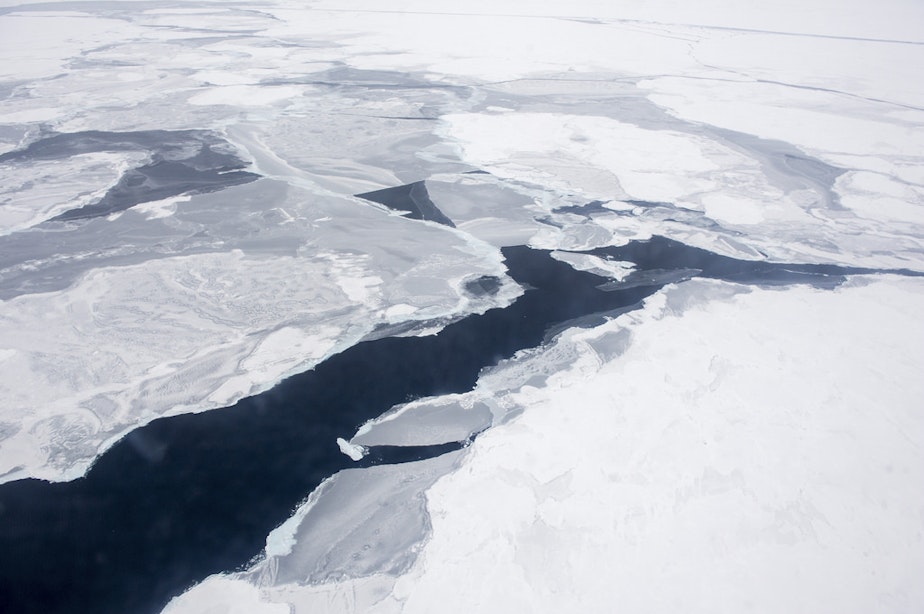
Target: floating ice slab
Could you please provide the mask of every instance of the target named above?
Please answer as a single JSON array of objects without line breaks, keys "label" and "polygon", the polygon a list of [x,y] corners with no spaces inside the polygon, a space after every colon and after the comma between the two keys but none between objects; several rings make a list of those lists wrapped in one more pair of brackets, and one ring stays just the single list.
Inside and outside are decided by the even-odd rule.
[{"label": "floating ice slab", "polygon": [[322,485],[288,522],[268,538],[267,557],[246,574],[265,586],[323,583],[351,577],[362,577],[378,573],[396,575],[408,568],[416,556],[417,548],[429,529],[423,492],[459,462],[459,452],[424,461],[342,471]]},{"label": "floating ice slab", "polygon": [[397,446],[419,446],[466,440],[492,425],[493,413],[490,407],[476,395],[447,395],[415,401],[395,408],[363,426],[351,440],[353,445],[370,446],[388,445]]},{"label": "floating ice slab", "polygon": [[0,169],[17,179],[8,181],[1,187],[0,236],[24,230],[66,212],[96,203],[111,189],[115,186],[128,169],[141,165],[147,158],[144,152],[100,152],[76,155],[65,159],[39,161],[23,164],[11,162],[0,162]]}]

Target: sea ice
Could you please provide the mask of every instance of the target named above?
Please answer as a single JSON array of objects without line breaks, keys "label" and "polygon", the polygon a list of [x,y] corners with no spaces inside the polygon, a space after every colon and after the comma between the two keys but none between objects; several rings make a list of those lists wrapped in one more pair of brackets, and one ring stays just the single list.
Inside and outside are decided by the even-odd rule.
[{"label": "sea ice", "polygon": [[[98,453],[131,428],[163,415],[221,407],[264,389],[383,328],[403,324],[411,335],[416,322],[424,332],[461,314],[506,304],[521,291],[505,276],[499,250],[450,229],[405,228],[409,222],[348,200],[311,200],[294,191],[280,201],[254,200],[252,213],[243,205],[216,225],[210,209],[217,197],[188,200],[172,217],[150,219],[148,212],[139,212],[144,223],[182,224],[209,234],[227,233],[223,248],[242,240],[238,250],[166,257],[162,252],[130,265],[120,261],[105,267],[106,254],[91,244],[81,260],[104,262],[49,292],[31,293],[36,269],[53,271],[60,263],[51,258],[36,262],[30,270],[10,269],[10,280],[22,279],[11,299],[0,302],[0,346],[20,357],[4,370],[0,385],[8,402],[0,420],[17,422],[21,428],[0,442],[0,474],[6,480],[29,476],[59,479],[78,477]],[[482,275],[497,276],[499,292],[475,297],[465,290],[467,282]],[[70,232],[76,241],[86,227],[139,223],[124,216],[116,221],[97,217]],[[269,222],[261,237],[236,234],[257,214]],[[266,213],[280,205],[298,216],[297,222]],[[390,235],[396,246],[381,246],[374,240]],[[314,222],[325,213],[334,213],[329,222]]]},{"label": "sea ice", "polygon": [[[589,252],[662,236],[721,255],[753,261],[820,263],[924,273],[924,177],[921,3],[910,0],[649,3],[408,0],[397,9],[358,0],[320,0],[307,7],[275,0],[220,7],[186,0],[165,8],[142,2],[53,4],[23,0],[0,10],[0,156],[57,133],[204,130],[226,140],[259,180],[209,194],[153,195],[133,208],[92,219],[50,221],[66,211],[97,202],[113,185],[151,180],[130,170],[149,163],[148,151],[82,151],[53,162],[4,158],[0,206],[0,482],[30,476],[56,480],[76,478],[114,439],[159,416],[221,408],[366,338],[433,333],[455,318],[507,305],[522,291],[506,275],[498,247],[531,245],[617,286],[655,278]],[[805,287],[753,288],[669,272],[677,283],[628,314],[612,313],[550,331],[545,342],[484,371],[472,392],[406,402],[370,423],[342,446],[415,445],[476,438],[470,448],[421,463],[351,469],[327,481],[268,541],[266,557],[247,572],[213,576],[174,601],[167,611],[350,612],[611,610],[682,611],[910,611],[922,608],[921,481],[922,282],[901,276],[854,276],[834,291]],[[353,195],[423,185],[433,205],[455,226],[421,223]]]},{"label": "sea ice", "polygon": [[[448,476],[427,492],[434,533],[411,572],[399,580],[392,594],[406,612],[426,611],[438,598],[446,611],[501,610],[555,611],[576,606],[601,612],[615,597],[628,609],[703,611],[750,609],[769,612],[783,610],[902,611],[924,601],[917,578],[924,569],[924,557],[915,537],[924,497],[906,486],[924,478],[918,440],[924,428],[917,401],[924,392],[918,379],[924,331],[916,314],[922,282],[862,279],[835,293],[815,290],[756,291],[690,305],[678,314],[671,305],[721,289],[724,284],[689,282],[664,293],[641,313],[616,320],[591,334],[631,324],[632,341],[627,352],[596,370],[558,374],[558,387],[525,388],[515,396],[528,410],[509,424],[489,430],[474,443],[461,471]],[[887,370],[870,363],[871,356],[899,358]]]}]

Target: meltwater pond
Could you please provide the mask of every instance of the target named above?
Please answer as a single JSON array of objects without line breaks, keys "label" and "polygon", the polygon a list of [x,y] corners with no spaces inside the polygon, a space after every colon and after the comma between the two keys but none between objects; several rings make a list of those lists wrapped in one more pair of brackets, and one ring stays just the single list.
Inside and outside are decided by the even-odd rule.
[{"label": "meltwater pond", "polygon": [[[85,477],[69,483],[48,483],[30,479],[0,485],[0,603],[10,612],[155,612],[193,583],[215,572],[240,568],[262,551],[267,534],[290,515],[297,504],[327,477],[355,464],[340,452],[336,439],[350,437],[362,423],[409,399],[471,390],[481,369],[526,347],[539,345],[551,327],[592,314],[630,308],[668,282],[701,273],[708,261],[699,250],[659,240],[600,255],[644,263],[632,282],[614,286],[598,276],[576,270],[545,252],[520,246],[503,249],[510,275],[527,290],[513,305],[460,319],[433,336],[384,338],[363,342],[270,390],[228,408],[158,420],[132,432],[102,456]],[[379,449],[362,463],[394,463],[429,457],[459,448],[460,443],[432,447]],[[787,266],[734,261],[734,267],[712,271],[710,276],[737,275],[756,284]],[[834,267],[819,271],[806,271],[793,281],[829,283],[852,271]]]}]

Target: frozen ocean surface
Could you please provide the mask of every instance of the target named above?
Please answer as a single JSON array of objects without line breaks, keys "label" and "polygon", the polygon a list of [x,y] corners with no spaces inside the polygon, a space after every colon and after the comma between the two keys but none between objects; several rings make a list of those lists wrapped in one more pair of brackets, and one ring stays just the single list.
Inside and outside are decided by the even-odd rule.
[{"label": "frozen ocean surface", "polygon": [[924,242],[924,6],[912,0],[743,3],[726,0],[623,2],[404,1],[119,2],[0,1],[0,608],[26,612],[548,612],[564,610],[719,611],[905,612],[924,609],[924,502],[922,498]]}]

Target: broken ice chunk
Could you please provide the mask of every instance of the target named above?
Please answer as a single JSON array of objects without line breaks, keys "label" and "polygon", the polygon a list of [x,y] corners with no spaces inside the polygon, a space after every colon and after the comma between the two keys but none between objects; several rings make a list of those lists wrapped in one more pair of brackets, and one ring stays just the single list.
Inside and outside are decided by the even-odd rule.
[{"label": "broken ice chunk", "polygon": [[337,438],[337,443],[341,452],[350,458],[354,461],[359,461],[365,456],[368,450],[364,446],[353,444],[342,438]]}]

